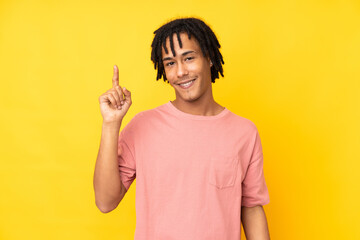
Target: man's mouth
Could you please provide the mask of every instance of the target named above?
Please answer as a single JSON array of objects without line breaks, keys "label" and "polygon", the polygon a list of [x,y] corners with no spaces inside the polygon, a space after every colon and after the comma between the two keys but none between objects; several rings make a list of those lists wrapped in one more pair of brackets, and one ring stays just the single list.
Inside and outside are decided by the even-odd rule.
[{"label": "man's mouth", "polygon": [[196,79],[192,79],[194,80],[191,80],[181,84],[178,84],[181,88],[186,89],[192,86],[194,82]]}]

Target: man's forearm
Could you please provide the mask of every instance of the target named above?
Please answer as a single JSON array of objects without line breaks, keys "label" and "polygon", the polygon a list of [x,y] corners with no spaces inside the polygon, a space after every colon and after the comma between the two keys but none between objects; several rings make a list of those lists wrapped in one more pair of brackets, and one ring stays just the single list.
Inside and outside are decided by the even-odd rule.
[{"label": "man's forearm", "polygon": [[266,216],[262,206],[256,206],[254,207],[242,207],[242,209],[241,218],[246,237],[247,240],[269,240],[270,238],[267,222]]},{"label": "man's forearm", "polygon": [[116,208],[121,200],[125,193],[125,188],[121,182],[118,166],[117,157],[119,131],[121,123],[116,125],[112,124],[103,124],[102,129],[102,133],[100,146],[96,163],[94,175],[94,181],[95,199],[97,207],[103,212],[108,212]]}]

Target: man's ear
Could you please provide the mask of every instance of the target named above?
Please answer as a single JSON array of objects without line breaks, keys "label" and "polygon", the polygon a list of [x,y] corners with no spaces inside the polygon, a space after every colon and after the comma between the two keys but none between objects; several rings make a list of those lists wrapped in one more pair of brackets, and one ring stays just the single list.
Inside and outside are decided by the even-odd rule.
[{"label": "man's ear", "polygon": [[213,65],[212,61],[211,61],[210,57],[207,57],[207,58],[209,62],[211,68]]}]

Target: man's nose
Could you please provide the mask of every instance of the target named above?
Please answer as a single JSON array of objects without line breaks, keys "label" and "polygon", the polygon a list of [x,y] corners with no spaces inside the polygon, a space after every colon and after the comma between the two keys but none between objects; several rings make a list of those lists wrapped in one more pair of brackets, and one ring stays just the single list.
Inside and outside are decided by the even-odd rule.
[{"label": "man's nose", "polygon": [[177,72],[177,76],[180,78],[187,75],[188,73],[188,71],[186,65],[182,63],[179,63],[178,65]]}]

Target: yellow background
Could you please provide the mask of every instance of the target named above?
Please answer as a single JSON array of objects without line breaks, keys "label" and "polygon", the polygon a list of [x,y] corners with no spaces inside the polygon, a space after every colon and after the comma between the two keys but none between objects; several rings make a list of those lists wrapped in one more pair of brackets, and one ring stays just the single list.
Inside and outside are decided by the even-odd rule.
[{"label": "yellow background", "polygon": [[103,214],[95,207],[92,179],[100,139],[102,118],[99,110],[98,97],[111,87],[112,66],[118,64],[120,71],[120,84],[132,91],[133,104],[126,117],[124,125],[137,113],[175,99],[173,89],[162,81],[156,81],[156,73],[150,60],[150,46],[155,28],[175,17],[197,16],[204,19],[218,36],[225,62],[225,77],[213,84],[215,100],[232,111],[251,120],[257,125],[263,143],[265,175],[270,194],[271,203],[265,207],[272,239],[360,239],[359,201],[360,193],[360,126],[360,2],[351,0],[215,1],[23,1],[2,0],[0,4],[0,105],[1,109],[0,128],[1,133],[0,202],[0,239],[133,239],[135,227],[135,183],[131,188],[117,209],[109,214]]}]

